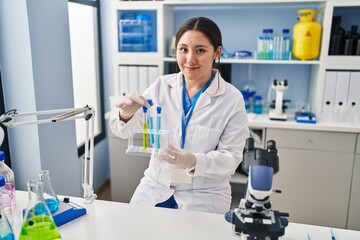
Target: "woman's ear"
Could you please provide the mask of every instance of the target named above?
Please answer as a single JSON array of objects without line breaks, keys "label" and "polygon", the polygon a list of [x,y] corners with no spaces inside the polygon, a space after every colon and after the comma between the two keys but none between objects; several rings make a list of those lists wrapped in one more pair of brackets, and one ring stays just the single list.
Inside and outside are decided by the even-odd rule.
[{"label": "woman's ear", "polygon": [[222,53],[222,46],[219,46],[216,50],[214,55],[215,57],[214,61],[215,60],[216,60],[220,58]]}]

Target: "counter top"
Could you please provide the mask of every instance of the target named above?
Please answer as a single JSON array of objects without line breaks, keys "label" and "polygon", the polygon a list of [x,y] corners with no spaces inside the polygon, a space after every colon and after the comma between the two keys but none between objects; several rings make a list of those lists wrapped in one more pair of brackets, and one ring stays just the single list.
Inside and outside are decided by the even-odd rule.
[{"label": "counter top", "polygon": [[326,131],[341,132],[356,133],[360,133],[360,124],[352,124],[343,122],[343,123],[318,120],[316,124],[306,123],[299,123],[292,119],[291,118],[286,121],[278,121],[269,119],[268,115],[264,114],[260,115],[252,114],[248,114],[249,128],[275,128],[282,129],[303,130]]},{"label": "counter top", "polygon": [[[267,114],[256,115],[251,113],[252,114],[248,114],[249,128],[276,128],[280,129],[301,130],[327,131],[337,132],[360,133],[360,122],[357,124],[353,124],[342,122],[341,124],[340,122],[320,121],[318,120],[316,124],[304,123],[299,123],[295,121],[292,117],[286,121],[282,121],[270,120]],[[107,121],[110,117],[110,112],[107,112],[104,117]]]},{"label": "counter top", "polygon": [[[68,240],[75,239],[100,240],[101,239],[123,239],[132,240],[147,239],[166,240],[170,239],[175,240],[190,240],[194,239],[219,240],[238,240],[241,238],[233,232],[231,224],[225,221],[224,216],[225,215],[190,211],[184,211],[152,207],[138,206],[123,203],[108,201],[96,200],[91,204],[84,204],[82,198],[70,197],[70,201],[86,208],[87,214],[64,225],[59,228],[62,239]],[[330,228],[303,224],[290,223],[285,231],[285,235],[279,239],[298,240],[306,240],[308,232],[313,239],[331,240]],[[15,211],[14,226],[14,231],[17,238],[19,234],[22,222],[22,214],[21,210],[26,207],[28,197],[27,192],[21,191],[17,191],[17,207]],[[336,239],[342,240],[349,239],[360,239],[360,231],[356,231],[333,228]],[[58,199],[64,199],[60,195]]]}]

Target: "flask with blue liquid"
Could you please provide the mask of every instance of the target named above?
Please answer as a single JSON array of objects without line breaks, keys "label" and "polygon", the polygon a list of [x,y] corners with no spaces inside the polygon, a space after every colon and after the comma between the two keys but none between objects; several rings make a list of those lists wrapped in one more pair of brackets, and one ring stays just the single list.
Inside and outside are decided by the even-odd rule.
[{"label": "flask with blue liquid", "polygon": [[263,110],[262,97],[260,95],[256,95],[254,98],[253,112],[256,114],[262,114]]},{"label": "flask with blue liquid", "polygon": [[0,205],[0,240],[15,240],[14,233],[12,228],[6,216],[2,207]]}]

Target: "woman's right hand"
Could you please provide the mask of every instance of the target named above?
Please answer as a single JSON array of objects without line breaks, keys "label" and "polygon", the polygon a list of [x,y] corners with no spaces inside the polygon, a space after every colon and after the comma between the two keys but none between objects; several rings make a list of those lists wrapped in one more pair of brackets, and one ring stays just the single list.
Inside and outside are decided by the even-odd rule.
[{"label": "woman's right hand", "polygon": [[150,107],[149,104],[145,98],[139,92],[135,91],[120,98],[121,99],[117,102],[116,107],[119,108],[119,113],[120,117],[127,120],[131,118],[141,107],[145,105],[145,106]]}]

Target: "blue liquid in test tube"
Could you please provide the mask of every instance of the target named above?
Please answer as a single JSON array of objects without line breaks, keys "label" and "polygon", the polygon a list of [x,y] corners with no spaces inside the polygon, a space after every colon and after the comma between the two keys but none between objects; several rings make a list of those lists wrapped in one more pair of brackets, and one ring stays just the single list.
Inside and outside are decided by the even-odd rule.
[{"label": "blue liquid in test tube", "polygon": [[159,105],[157,108],[156,128],[156,151],[157,153],[160,149],[160,138],[161,122],[161,113],[162,109]]},{"label": "blue liquid in test tube", "polygon": [[153,135],[154,127],[152,114],[152,110],[153,102],[151,99],[148,99],[147,101],[149,104],[150,105],[148,113],[149,113],[149,121],[148,119],[149,123],[150,137],[150,143],[153,147],[154,143],[154,133]]}]

